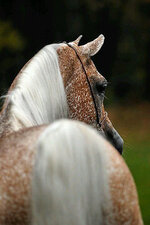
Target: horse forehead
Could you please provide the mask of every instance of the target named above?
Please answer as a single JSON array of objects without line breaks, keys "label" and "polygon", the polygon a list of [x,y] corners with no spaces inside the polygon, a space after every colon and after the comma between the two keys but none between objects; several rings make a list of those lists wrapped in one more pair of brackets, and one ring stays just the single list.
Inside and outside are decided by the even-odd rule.
[{"label": "horse forehead", "polygon": [[57,53],[59,57],[60,60],[65,64],[68,62],[72,61],[75,57],[75,53],[74,52],[70,47],[65,44],[61,45],[57,50]]},{"label": "horse forehead", "polygon": [[[82,49],[80,47],[73,44],[73,48],[70,47],[65,44],[58,48],[57,53],[58,53],[61,66],[70,66],[68,65],[74,63],[74,69],[77,70],[80,68],[78,66],[80,62],[81,65],[82,63],[84,67],[89,76],[94,76],[100,79],[104,79],[104,78],[98,71],[95,66],[95,65],[91,59],[86,55],[82,54]],[[80,60],[81,58],[81,62]]]}]

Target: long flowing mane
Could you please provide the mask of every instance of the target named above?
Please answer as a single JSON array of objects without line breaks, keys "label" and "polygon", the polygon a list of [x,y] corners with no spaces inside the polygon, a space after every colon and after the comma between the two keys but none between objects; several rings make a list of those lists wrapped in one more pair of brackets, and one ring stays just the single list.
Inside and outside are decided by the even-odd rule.
[{"label": "long flowing mane", "polygon": [[47,225],[58,224],[67,225],[71,224],[86,225],[86,224],[91,225],[92,224],[97,225],[104,224],[102,211],[105,210],[107,204],[107,210],[110,210],[111,214],[111,204],[108,183],[108,178],[106,170],[107,160],[107,153],[103,150],[105,146],[105,140],[95,132],[95,130],[80,122],[69,120],[59,120],[46,128],[39,138],[37,143],[36,156],[32,177],[32,214],[33,218],[32,225],[43,224]]},{"label": "long flowing mane", "polygon": [[8,122],[12,130],[17,130],[23,127],[28,127],[37,125],[50,123],[55,120],[61,118],[66,118],[68,110],[67,109],[67,102],[63,82],[60,71],[59,66],[57,53],[56,51],[60,44],[53,44],[46,46],[35,55],[25,67],[21,70],[17,79],[15,82],[15,87],[9,91],[6,97],[8,113],[7,114],[9,122]]},{"label": "long flowing mane", "polygon": [[95,130],[89,126],[78,121],[66,120],[59,120],[48,126],[40,135],[35,148],[36,153],[32,176],[32,198],[31,202],[32,214],[32,225],[71,225],[105,225],[143,225],[142,219],[140,211],[136,189],[132,176],[126,164],[118,152]]}]

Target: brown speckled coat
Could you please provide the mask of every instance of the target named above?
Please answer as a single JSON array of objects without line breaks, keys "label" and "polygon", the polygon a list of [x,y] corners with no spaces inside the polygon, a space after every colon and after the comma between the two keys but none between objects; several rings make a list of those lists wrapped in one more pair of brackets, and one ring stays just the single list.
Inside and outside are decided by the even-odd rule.
[{"label": "brown speckled coat", "polygon": [[[1,135],[0,144],[0,225],[28,225],[30,222],[30,205],[31,175],[35,152],[35,145],[39,136],[45,128],[45,126],[39,126],[31,128],[25,128],[15,133],[9,126],[9,109],[10,106],[6,99],[6,102],[1,113],[1,127],[0,131]],[[76,119],[84,122],[96,127],[96,114],[90,90],[83,70],[81,64],[73,50],[65,44],[61,44],[63,45],[57,50],[61,74],[62,75],[66,92],[69,109],[70,118]],[[138,225],[142,225],[141,217],[140,215],[136,190],[132,177],[127,167],[119,154],[112,151],[112,155],[110,152],[110,157],[113,165],[107,169],[110,171],[110,186],[113,205],[113,213],[115,216],[115,224],[110,220],[110,225],[134,224]],[[88,54],[94,55],[99,50],[101,38],[96,41],[98,42],[93,42],[91,46],[87,45],[78,47],[76,42],[72,43],[77,50],[83,63],[91,85],[94,87],[95,82],[104,82],[105,78],[97,71],[95,66],[90,58]],[[103,104],[103,96],[95,95],[96,105],[97,105],[99,116],[99,120],[102,120],[105,112]],[[114,129],[108,117],[107,116],[102,127],[105,132],[105,125],[109,126],[110,129]],[[12,90],[17,82],[17,78],[11,87]],[[130,217],[131,224],[128,222]],[[111,168],[115,168],[112,171]]]}]

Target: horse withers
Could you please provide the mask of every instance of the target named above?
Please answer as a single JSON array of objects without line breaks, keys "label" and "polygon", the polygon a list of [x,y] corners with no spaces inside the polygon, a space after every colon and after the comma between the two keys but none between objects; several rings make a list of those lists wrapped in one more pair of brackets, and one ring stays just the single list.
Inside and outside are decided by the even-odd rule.
[{"label": "horse withers", "polygon": [[132,176],[122,157],[118,153],[108,142],[93,129],[85,124],[77,121],[65,120],[60,120],[51,125],[44,130],[39,138],[36,148],[36,156],[32,179],[32,224],[35,225],[71,225],[88,225],[142,225],[143,223],[139,207],[136,189]]},{"label": "horse withers", "polygon": [[78,121],[64,120],[59,120],[50,125],[36,126],[18,131],[13,133],[9,137],[4,137],[1,141],[2,150],[0,154],[0,225],[43,225],[68,225],[72,224],[85,225],[124,225],[128,224],[133,225],[141,225],[143,224],[139,207],[136,189],[133,179],[129,170],[120,154],[94,129]]}]

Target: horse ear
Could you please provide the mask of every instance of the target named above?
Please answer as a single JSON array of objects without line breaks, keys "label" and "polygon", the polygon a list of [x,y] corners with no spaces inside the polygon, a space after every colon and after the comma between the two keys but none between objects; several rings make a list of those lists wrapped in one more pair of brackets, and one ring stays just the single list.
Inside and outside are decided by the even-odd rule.
[{"label": "horse ear", "polygon": [[72,42],[76,45],[78,45],[82,37],[82,35],[81,35],[74,41]]},{"label": "horse ear", "polygon": [[90,58],[90,56],[94,56],[101,48],[104,42],[104,37],[101,33],[101,35],[99,35],[99,37],[92,41],[84,45],[80,46],[82,48],[82,52],[84,55],[88,55]]}]

